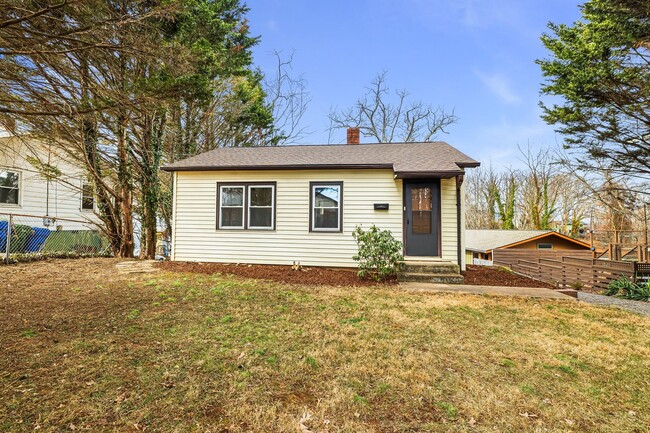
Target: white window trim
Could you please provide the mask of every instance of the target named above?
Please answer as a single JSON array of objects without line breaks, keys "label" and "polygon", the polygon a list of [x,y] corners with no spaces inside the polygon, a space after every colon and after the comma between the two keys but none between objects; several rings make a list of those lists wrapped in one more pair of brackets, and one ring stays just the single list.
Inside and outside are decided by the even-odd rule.
[{"label": "white window trim", "polygon": [[18,204],[8,203],[0,203],[0,207],[11,208],[21,208],[22,206],[23,194],[24,190],[23,185],[23,174],[22,170],[17,169],[8,167],[4,167],[0,166],[0,171],[4,171],[16,173],[18,174]]},{"label": "white window trim", "polygon": [[80,212],[95,212],[96,210],[96,201],[94,193],[94,191],[92,196],[93,204],[92,209],[87,209],[83,207],[84,193],[84,185],[89,185],[87,186],[91,187],[90,183],[82,179],[81,181],[80,200]]},{"label": "white window trim", "polygon": [[[248,185],[246,193],[247,217],[247,229],[258,230],[268,230],[272,231],[275,230],[275,186],[271,184],[255,184],[253,185]],[[251,206],[251,198],[250,189],[252,188],[270,188],[272,201],[271,202],[271,206]],[[262,209],[271,209],[271,226],[254,226],[250,225],[251,217],[251,207]]]},{"label": "white window trim", "polygon": [[[329,184],[324,183],[320,184],[312,185],[312,190],[311,192],[312,196],[310,213],[311,211],[311,232],[341,232],[341,203],[342,199],[341,195],[342,186],[339,184]],[[315,193],[317,188],[333,188],[337,189],[338,193],[338,207],[315,207],[316,199]],[[337,228],[316,228],[316,209],[337,209]]]},{"label": "white window trim", "polygon": [[[218,214],[219,223],[218,228],[224,230],[241,230],[245,229],[245,207],[247,198],[246,193],[247,188],[243,185],[220,185],[219,188],[219,216]],[[222,226],[222,210],[225,208],[229,209],[232,208],[242,208],[242,226]],[[222,202],[223,198],[223,188],[241,188],[243,196],[242,197],[242,206],[223,206]]]}]

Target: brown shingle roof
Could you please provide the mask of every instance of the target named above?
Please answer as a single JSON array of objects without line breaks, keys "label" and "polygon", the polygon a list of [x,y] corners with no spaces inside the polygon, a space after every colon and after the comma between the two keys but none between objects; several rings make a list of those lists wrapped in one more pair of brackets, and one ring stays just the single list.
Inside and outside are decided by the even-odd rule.
[{"label": "brown shingle roof", "polygon": [[347,145],[297,145],[270,147],[220,148],[173,163],[162,168],[167,171],[255,170],[284,169],[385,168],[391,168],[398,177],[450,176],[463,173],[465,167],[477,167],[479,163],[451,146],[444,142],[427,142],[425,143],[390,143]]},{"label": "brown shingle roof", "polygon": [[465,232],[465,244],[467,250],[483,252],[488,252],[499,248],[506,247],[526,241],[541,238],[548,236],[557,236],[589,249],[589,245],[584,242],[561,234],[551,230],[527,230],[477,229],[467,229]]}]

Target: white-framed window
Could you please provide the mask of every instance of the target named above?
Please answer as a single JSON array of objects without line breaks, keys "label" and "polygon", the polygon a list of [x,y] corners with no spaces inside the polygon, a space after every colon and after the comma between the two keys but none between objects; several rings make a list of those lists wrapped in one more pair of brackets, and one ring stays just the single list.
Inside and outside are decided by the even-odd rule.
[{"label": "white-framed window", "polygon": [[248,220],[247,228],[254,229],[274,230],[275,187],[272,185],[249,185],[247,193],[248,197]]},{"label": "white-framed window", "polygon": [[241,229],[264,230],[275,230],[275,197],[276,183],[255,183],[243,182],[245,183],[230,184],[222,183],[218,184],[218,207],[217,211],[218,229]]},{"label": "white-framed window", "polygon": [[94,192],[92,186],[87,182],[82,182],[81,195],[81,210],[86,211],[93,211],[95,207],[95,201]]},{"label": "white-framed window", "polygon": [[310,231],[342,232],[342,208],[343,186],[343,182],[310,182]]},{"label": "white-framed window", "polygon": [[221,229],[242,229],[245,227],[244,222],[244,203],[245,187],[242,185],[221,185],[219,188],[219,196],[220,200],[219,207],[219,222],[218,227]]},{"label": "white-framed window", "polygon": [[537,243],[537,249],[553,249],[553,244],[551,243]]},{"label": "white-framed window", "polygon": [[18,206],[20,203],[20,190],[21,172],[16,170],[0,168],[0,205],[7,205]]}]

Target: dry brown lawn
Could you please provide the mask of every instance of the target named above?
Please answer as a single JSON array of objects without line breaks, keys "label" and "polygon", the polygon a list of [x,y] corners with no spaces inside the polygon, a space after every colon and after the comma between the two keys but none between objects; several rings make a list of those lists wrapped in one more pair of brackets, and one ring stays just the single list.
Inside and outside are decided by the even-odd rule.
[{"label": "dry brown lawn", "polygon": [[388,287],[346,287],[304,286],[227,276],[163,272],[149,275],[117,276],[112,259],[85,259],[26,264],[0,268],[0,431],[301,432],[476,432],[563,431],[650,432],[650,319],[625,312],[574,303],[449,294],[415,294]]}]

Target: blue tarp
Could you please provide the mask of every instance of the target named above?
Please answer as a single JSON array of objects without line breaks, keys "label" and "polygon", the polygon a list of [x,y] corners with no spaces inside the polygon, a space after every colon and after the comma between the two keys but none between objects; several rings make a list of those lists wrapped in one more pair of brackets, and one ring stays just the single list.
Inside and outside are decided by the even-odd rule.
[{"label": "blue tarp", "polygon": [[[18,235],[12,233],[11,253],[16,253],[37,252],[41,250],[45,242],[51,233],[49,229],[19,225],[14,228],[18,231]],[[0,221],[0,252],[5,252],[8,230],[8,221]]]},{"label": "blue tarp", "polygon": [[8,222],[6,221],[0,221],[0,252],[4,252],[6,248],[6,241],[8,229]]},{"label": "blue tarp", "polygon": [[24,252],[36,252],[40,251],[43,245],[49,236],[50,234],[50,230],[46,228],[40,228],[32,227],[32,233],[28,237],[26,244],[24,248]]}]

